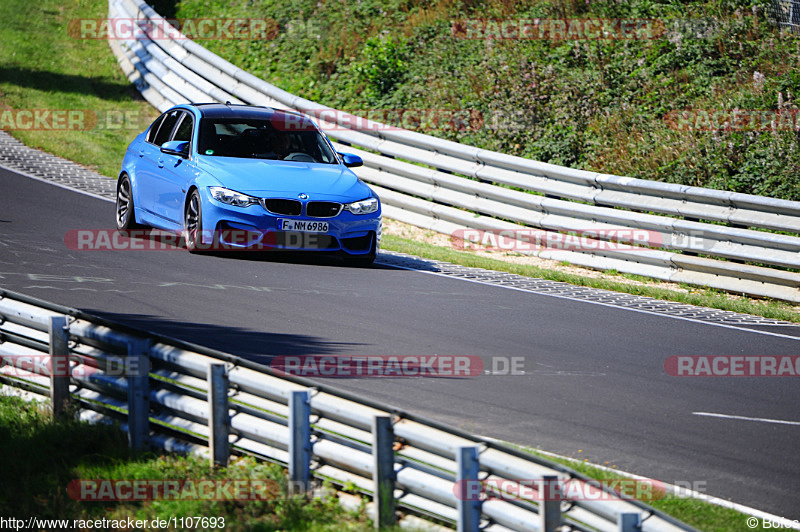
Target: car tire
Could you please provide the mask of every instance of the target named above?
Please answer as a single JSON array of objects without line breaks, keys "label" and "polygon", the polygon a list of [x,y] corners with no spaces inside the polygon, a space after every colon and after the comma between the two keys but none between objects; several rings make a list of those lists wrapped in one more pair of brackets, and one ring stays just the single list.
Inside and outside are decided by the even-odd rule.
[{"label": "car tire", "polygon": [[116,227],[119,232],[126,232],[143,227],[135,221],[135,208],[131,182],[128,174],[122,174],[118,180],[115,207],[115,215]]},{"label": "car tire", "polygon": [[195,188],[190,195],[186,204],[184,215],[184,236],[185,244],[189,252],[195,254],[200,253],[206,250],[206,245],[202,243],[201,236],[203,228],[202,219],[202,204],[199,192]]},{"label": "car tire", "polygon": [[346,252],[343,252],[343,257],[345,262],[348,266],[365,268],[371,266],[374,262],[376,258],[376,240],[373,235],[373,239],[371,249],[369,253],[362,255],[352,255]]}]

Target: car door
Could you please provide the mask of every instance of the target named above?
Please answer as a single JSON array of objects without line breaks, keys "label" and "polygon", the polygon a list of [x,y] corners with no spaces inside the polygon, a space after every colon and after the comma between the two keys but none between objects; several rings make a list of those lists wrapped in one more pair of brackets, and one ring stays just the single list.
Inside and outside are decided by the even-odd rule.
[{"label": "car door", "polygon": [[194,164],[191,158],[194,127],[194,118],[191,112],[183,111],[169,140],[189,142],[189,148],[185,157],[169,154],[161,153],[158,193],[154,206],[156,214],[179,226],[183,223],[183,200],[187,188],[187,184],[193,177]]},{"label": "car door", "polygon": [[141,146],[139,152],[139,159],[136,166],[136,172],[139,206],[150,215],[157,215],[156,219],[146,220],[155,225],[163,226],[163,221],[157,218],[164,218],[156,210],[156,201],[161,191],[164,160],[164,154],[160,150],[160,146],[169,140],[182,113],[179,109],[166,112],[160,120],[157,130],[148,135],[145,141]]},{"label": "car door", "polygon": [[135,205],[140,211],[139,216],[150,217],[152,208],[147,199],[150,194],[148,190],[148,182],[152,179],[152,175],[155,171],[157,156],[157,150],[154,143],[155,138],[162,123],[166,116],[166,112],[157,118],[149,128],[145,137],[137,146],[135,165],[133,175]]}]

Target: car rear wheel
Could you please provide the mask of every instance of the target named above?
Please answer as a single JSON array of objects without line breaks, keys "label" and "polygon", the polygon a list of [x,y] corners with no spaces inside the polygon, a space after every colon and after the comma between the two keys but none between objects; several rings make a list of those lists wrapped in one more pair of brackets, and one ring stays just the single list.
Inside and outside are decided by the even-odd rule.
[{"label": "car rear wheel", "polygon": [[134,199],[130,179],[127,174],[123,174],[120,178],[117,186],[116,203],[116,226],[119,231],[127,231],[141,227],[135,219]]}]

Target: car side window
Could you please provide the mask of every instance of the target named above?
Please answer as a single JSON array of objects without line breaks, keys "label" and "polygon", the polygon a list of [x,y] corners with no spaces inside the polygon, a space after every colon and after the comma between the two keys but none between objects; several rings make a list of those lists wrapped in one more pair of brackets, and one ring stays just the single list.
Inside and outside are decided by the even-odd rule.
[{"label": "car side window", "polygon": [[180,122],[174,133],[172,140],[177,141],[192,141],[193,125],[193,118],[190,113],[183,112]]},{"label": "car side window", "polygon": [[164,113],[155,120],[150,127],[147,134],[146,138],[146,142],[150,143],[154,143],[154,140],[157,133],[162,122],[166,115],[166,113]]},{"label": "car side window", "polygon": [[182,113],[177,110],[168,112],[163,120],[155,137],[154,142],[158,147],[169,140],[174,127]]}]

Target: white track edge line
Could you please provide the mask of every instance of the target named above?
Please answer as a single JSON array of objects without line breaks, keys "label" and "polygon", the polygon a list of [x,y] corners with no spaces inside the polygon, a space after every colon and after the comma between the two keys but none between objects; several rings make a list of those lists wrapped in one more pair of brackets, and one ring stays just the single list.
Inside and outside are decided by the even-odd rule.
[{"label": "white track edge line", "polygon": [[[82,190],[37,176],[31,174],[25,171],[10,167],[0,162],[0,168],[40,182],[45,183],[88,196],[105,201],[114,203],[115,200],[86,191]],[[109,180],[114,179],[109,177]]]},{"label": "white track edge line", "polygon": [[426,271],[410,267],[394,265],[395,264],[384,264],[387,266],[428,274],[451,278],[456,280],[472,282],[479,284],[514,290],[550,297],[585,303],[594,304],[616,309],[637,312],[658,316],[687,321],[695,323],[760,334],[793,340],[800,341],[800,336],[795,336],[743,327],[682,316],[678,316],[664,313],[641,309],[633,308],[597,301],[581,299],[563,295],[540,292],[523,288],[496,284],[491,282],[473,279],[467,279],[450,275],[446,273]]}]

